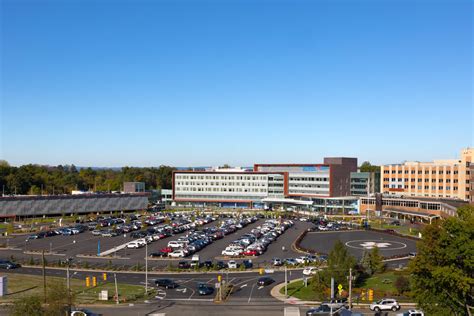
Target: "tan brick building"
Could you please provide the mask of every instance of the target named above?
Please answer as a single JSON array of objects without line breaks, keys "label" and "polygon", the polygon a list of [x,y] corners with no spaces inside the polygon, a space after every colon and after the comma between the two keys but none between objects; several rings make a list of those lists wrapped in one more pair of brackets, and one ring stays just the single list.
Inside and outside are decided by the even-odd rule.
[{"label": "tan brick building", "polygon": [[473,177],[472,173],[474,161],[474,148],[462,149],[460,159],[438,160],[431,162],[407,162],[400,164],[385,165],[381,167],[381,192],[390,195],[410,197],[419,197],[440,198],[457,199],[467,201],[474,201],[473,196],[474,195],[472,181]]}]

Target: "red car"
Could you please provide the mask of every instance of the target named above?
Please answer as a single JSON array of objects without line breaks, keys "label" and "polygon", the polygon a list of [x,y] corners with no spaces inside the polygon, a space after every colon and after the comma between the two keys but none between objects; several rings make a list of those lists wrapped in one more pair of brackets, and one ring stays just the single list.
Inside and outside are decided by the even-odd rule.
[{"label": "red car", "polygon": [[173,252],[173,249],[170,247],[166,247],[160,250],[160,251],[164,253],[169,253]]},{"label": "red car", "polygon": [[257,256],[258,254],[259,253],[255,250],[247,250],[243,252],[243,255],[246,256]]}]

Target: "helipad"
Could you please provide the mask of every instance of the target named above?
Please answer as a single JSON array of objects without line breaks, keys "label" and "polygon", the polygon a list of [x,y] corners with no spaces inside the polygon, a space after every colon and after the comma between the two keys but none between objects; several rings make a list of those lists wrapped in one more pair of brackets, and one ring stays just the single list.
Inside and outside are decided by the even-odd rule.
[{"label": "helipad", "polygon": [[351,254],[358,258],[361,258],[366,250],[370,250],[376,247],[380,250],[381,255],[387,258],[400,255],[407,255],[411,252],[416,252],[416,240],[412,239],[376,231],[336,231],[332,232],[322,232],[308,233],[302,241],[301,246],[307,249],[310,249],[318,253],[328,254],[331,250],[337,240],[341,240]]}]

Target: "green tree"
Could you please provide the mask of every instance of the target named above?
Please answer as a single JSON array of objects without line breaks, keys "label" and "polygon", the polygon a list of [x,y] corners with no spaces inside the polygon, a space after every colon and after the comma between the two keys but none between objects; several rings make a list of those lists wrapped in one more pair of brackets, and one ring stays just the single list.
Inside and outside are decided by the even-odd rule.
[{"label": "green tree", "polygon": [[55,281],[49,284],[48,283],[47,300],[46,298],[47,305],[45,309],[47,316],[63,316],[70,309],[74,302],[74,296],[68,292],[65,282],[59,281]]},{"label": "green tree", "polygon": [[14,301],[12,307],[11,305],[10,314],[12,316],[26,316],[24,315],[33,316],[42,316],[46,314],[42,306],[42,302],[40,297],[35,295],[30,296],[24,296],[19,298]]},{"label": "green tree", "polygon": [[350,255],[344,244],[338,239],[328,256],[328,265],[326,269],[322,271],[321,276],[321,281],[329,287],[331,278],[332,276],[335,280],[336,287],[338,284],[342,284],[344,288],[348,289],[348,282],[347,277],[349,274],[349,268],[355,268],[356,262],[356,258]]},{"label": "green tree", "polygon": [[369,258],[370,266],[372,273],[378,273],[383,272],[384,268],[383,258],[380,254],[378,247],[373,247],[375,248],[372,248],[369,254]]},{"label": "green tree", "polygon": [[457,216],[433,222],[422,231],[423,239],[418,242],[418,254],[410,264],[412,292],[415,299],[428,315],[472,315],[474,303],[473,299],[474,289],[474,205],[458,207]]},{"label": "green tree", "polygon": [[380,171],[380,166],[373,165],[368,161],[364,161],[366,162],[363,162],[359,169],[360,169],[360,172],[375,172]]},{"label": "green tree", "polygon": [[370,276],[374,274],[374,272],[372,268],[370,254],[368,251],[364,250],[363,255],[360,261],[360,266],[363,270],[366,275]]}]

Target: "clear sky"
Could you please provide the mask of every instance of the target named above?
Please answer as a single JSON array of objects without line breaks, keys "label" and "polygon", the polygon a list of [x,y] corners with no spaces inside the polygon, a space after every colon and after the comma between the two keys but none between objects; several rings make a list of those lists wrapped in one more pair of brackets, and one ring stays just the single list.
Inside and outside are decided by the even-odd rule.
[{"label": "clear sky", "polygon": [[318,163],[325,156],[351,156],[377,163],[396,163],[405,160],[427,160],[457,157],[461,148],[473,145],[473,6],[471,0],[421,1],[388,0],[266,1],[90,1],[1,0],[1,157],[14,165],[29,163],[50,164],[75,164],[81,166],[156,166],[163,164],[178,166],[219,165],[251,165],[256,162]]}]

